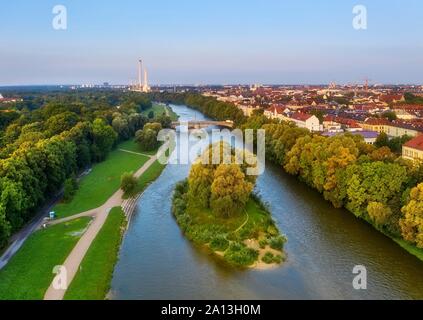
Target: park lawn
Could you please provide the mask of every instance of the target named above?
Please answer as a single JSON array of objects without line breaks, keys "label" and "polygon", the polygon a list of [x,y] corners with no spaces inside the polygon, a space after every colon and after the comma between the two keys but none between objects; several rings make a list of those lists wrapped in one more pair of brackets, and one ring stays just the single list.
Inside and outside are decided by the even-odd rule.
[{"label": "park lawn", "polygon": [[178,118],[178,116],[171,108],[161,104],[153,103],[152,107],[142,111],[142,114],[147,117],[151,110],[154,114],[154,118],[157,118],[163,115],[166,111],[166,109],[168,110],[168,114],[172,121],[176,121]]},{"label": "park lawn", "polygon": [[158,149],[147,151],[142,150],[138,143],[131,139],[122,143],[119,145],[119,149],[139,153],[150,156],[155,156],[158,150]]},{"label": "park lawn", "polygon": [[110,212],[104,225],[94,240],[82,262],[79,270],[75,276],[66,293],[64,299],[69,300],[104,300],[110,288],[110,284],[114,268],[116,263],[126,219],[121,207],[115,207]]},{"label": "park lawn", "polygon": [[20,249],[10,261],[0,272],[0,300],[39,300],[43,299],[45,293],[55,276],[52,272],[55,266],[63,264],[66,259],[87,227],[90,220],[91,219],[87,217],[82,218],[59,224],[37,231],[28,238]]},{"label": "park lawn", "polygon": [[102,205],[119,189],[120,185],[121,175],[125,172],[134,172],[141,168],[144,163],[148,161],[148,157],[146,156],[130,153],[119,150],[121,146],[120,144],[117,150],[112,151],[106,160],[93,166],[92,170],[88,175],[83,177],[79,184],[79,188],[73,199],[67,203],[60,203],[55,206],[53,211],[55,211],[58,218],[64,217],[79,213],[96,208]]},{"label": "park lawn", "polygon": [[165,167],[165,165],[161,164],[157,159],[138,179],[138,184],[135,190],[130,194],[124,195],[124,199],[135,195],[144,191],[148,186],[150,184],[158,178],[161,174]]}]

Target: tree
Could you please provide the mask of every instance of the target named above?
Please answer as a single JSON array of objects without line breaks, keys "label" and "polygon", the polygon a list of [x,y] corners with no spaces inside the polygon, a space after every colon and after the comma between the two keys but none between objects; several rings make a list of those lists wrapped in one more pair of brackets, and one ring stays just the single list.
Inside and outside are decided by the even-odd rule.
[{"label": "tree", "polygon": [[370,202],[367,208],[367,211],[370,217],[378,227],[383,227],[381,226],[385,225],[389,218],[392,214],[392,210],[387,206],[382,203],[378,202]]},{"label": "tree", "polygon": [[160,123],[162,128],[171,128],[172,121],[170,117],[164,114],[157,118],[158,123],[159,121]]},{"label": "tree", "polygon": [[152,110],[148,112],[148,118],[150,119],[154,119],[155,115],[153,111]]},{"label": "tree", "polygon": [[380,133],[375,142],[375,146],[378,148],[385,147],[385,146],[389,146],[389,138],[387,134],[383,132],[381,133]]},{"label": "tree", "polygon": [[253,183],[247,180],[239,165],[233,164],[222,164],[217,167],[214,175],[214,179],[211,188],[211,199],[210,201],[211,207],[214,213],[219,216],[229,217],[239,212],[246,204],[254,187]]},{"label": "tree", "polygon": [[150,129],[145,129],[138,131],[136,134],[135,140],[139,145],[142,150],[147,151],[151,151],[157,148],[158,144],[157,138],[157,134],[154,130]]},{"label": "tree", "polygon": [[66,179],[64,185],[64,190],[63,199],[66,201],[70,201],[73,197],[78,189],[78,183],[75,177],[71,177],[71,178]]},{"label": "tree", "polygon": [[393,111],[387,111],[382,114],[383,119],[384,118],[386,118],[391,122],[397,119],[397,116],[395,112]]},{"label": "tree", "polygon": [[392,153],[390,148],[385,146],[386,147],[382,147],[375,150],[370,154],[370,158],[374,161],[382,161],[393,162],[395,159],[395,155]]},{"label": "tree", "polygon": [[138,184],[138,180],[134,177],[133,173],[131,173],[125,172],[121,177],[121,188],[124,192],[126,194],[133,192],[136,188]]},{"label": "tree", "polygon": [[407,205],[402,208],[403,217],[400,220],[401,233],[404,239],[412,243],[418,245],[416,246],[423,249],[423,183],[420,183],[417,187],[413,188],[410,193],[410,200]]},{"label": "tree", "polygon": [[213,169],[200,163],[192,164],[188,179],[188,186],[189,184],[188,193],[188,204],[192,207],[208,208],[211,194],[211,186],[213,181],[214,175]]},{"label": "tree", "polygon": [[[366,217],[368,205],[372,202],[377,202],[392,208],[400,208],[402,195],[406,185],[407,179],[406,171],[404,167],[396,163],[374,162],[366,162],[353,165],[347,168],[346,175],[344,181],[347,198],[346,208],[359,217]],[[398,233],[398,220],[391,219],[387,225],[388,230],[394,233]]]},{"label": "tree", "polygon": [[3,248],[6,244],[10,235],[11,229],[10,223],[7,221],[5,212],[5,208],[1,205],[0,206],[0,248]]},{"label": "tree", "polygon": [[155,149],[159,146],[159,142],[157,139],[158,132],[162,129],[162,127],[160,123],[149,123],[145,124],[143,129],[136,132],[135,137],[135,141],[140,145],[141,149],[147,151],[151,151]]},{"label": "tree", "polygon": [[97,160],[103,160],[111,150],[117,138],[117,134],[112,127],[106,124],[104,120],[98,118],[93,121],[93,142],[96,147],[97,155],[96,153]]}]

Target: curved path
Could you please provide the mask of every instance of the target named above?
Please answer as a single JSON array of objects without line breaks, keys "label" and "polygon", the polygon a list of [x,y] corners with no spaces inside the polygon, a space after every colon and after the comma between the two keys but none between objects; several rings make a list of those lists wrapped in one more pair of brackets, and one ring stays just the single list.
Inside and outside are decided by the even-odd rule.
[{"label": "curved path", "polygon": [[[122,197],[124,192],[120,189],[112,195],[103,205],[97,208],[52,222],[50,225],[61,223],[85,216],[92,216],[93,220],[86,231],[71,252],[63,264],[67,273],[67,286],[69,286],[77,272],[81,263],[91,244],[104,224],[110,211],[114,207],[121,206],[123,201]],[[44,300],[62,300],[66,292],[66,289],[56,289],[53,285],[53,281],[45,293]],[[157,159],[157,156],[150,156],[150,159],[133,175],[137,178],[141,176]]]}]

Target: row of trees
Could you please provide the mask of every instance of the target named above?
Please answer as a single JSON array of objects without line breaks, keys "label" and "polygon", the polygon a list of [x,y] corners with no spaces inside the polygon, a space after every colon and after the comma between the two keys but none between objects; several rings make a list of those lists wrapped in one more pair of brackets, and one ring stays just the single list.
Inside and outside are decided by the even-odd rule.
[{"label": "row of trees", "polygon": [[226,120],[231,120],[238,124],[242,124],[246,119],[242,111],[234,106],[232,103],[218,101],[214,98],[210,97],[206,97],[199,94],[187,93],[182,94],[176,93],[154,93],[150,95],[152,100],[166,103],[183,104],[189,105],[191,107],[197,109],[208,116],[214,119],[223,121]]},{"label": "row of trees", "polygon": [[[375,146],[366,144],[361,136],[348,134],[331,137],[323,137],[287,123],[281,123],[267,119],[261,114],[257,113],[248,119],[237,117],[239,127],[256,129],[261,128],[266,129],[266,151],[268,158],[279,164],[289,173],[297,176],[303,181],[323,194],[324,198],[329,201],[336,207],[345,207],[355,215],[370,222],[380,229],[396,237],[401,237],[423,249],[423,179],[423,165],[410,162],[396,155],[398,147],[407,137],[400,138],[390,143],[381,137]],[[195,102],[194,106],[212,117],[219,113],[218,119],[231,119],[232,115],[237,113],[236,106],[230,104],[225,108],[219,110],[219,102],[209,103],[208,98],[189,98]],[[193,177],[208,176],[206,169],[197,167],[193,172],[200,171]],[[209,190],[204,195],[197,197],[205,201],[208,195]],[[206,185],[211,183],[206,179],[202,184]],[[202,107],[197,105],[203,101]]]},{"label": "row of trees", "polygon": [[27,112],[21,111],[18,118],[13,121],[0,133],[2,148],[0,154],[0,248],[6,243],[11,233],[16,231],[33,216],[37,209],[49,198],[61,190],[65,182],[66,196],[71,197],[75,187],[74,178],[78,173],[94,163],[104,160],[118,141],[129,138],[144,125],[146,119],[138,113],[144,108],[146,97],[134,98],[132,92],[128,97],[122,94],[111,100],[119,105],[111,105],[97,95],[87,91],[86,95],[75,94],[72,100],[70,95],[63,96],[58,93],[55,101],[51,101],[39,109]]}]

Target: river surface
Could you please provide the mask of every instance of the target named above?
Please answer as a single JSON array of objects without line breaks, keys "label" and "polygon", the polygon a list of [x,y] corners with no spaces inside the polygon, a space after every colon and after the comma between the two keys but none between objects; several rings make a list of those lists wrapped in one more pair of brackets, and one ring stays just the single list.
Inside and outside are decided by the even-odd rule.
[{"label": "river surface", "polygon": [[[171,213],[171,201],[174,184],[188,176],[189,165],[168,165],[158,179],[148,187],[138,202],[138,206],[123,241],[111,286],[111,298],[116,299],[423,299],[423,263],[367,224],[344,209],[335,209],[319,194],[296,179],[284,173],[281,168],[267,163],[265,173],[257,179],[257,190],[265,202],[269,203],[273,217],[281,230],[289,238],[286,246],[287,262],[274,270],[250,270],[242,271],[228,267],[189,242],[182,234]],[[352,284],[354,276],[353,269],[357,264],[367,268],[367,290],[355,290]],[[207,119],[201,113],[184,106],[172,106],[173,110],[180,116],[180,120]]]}]

